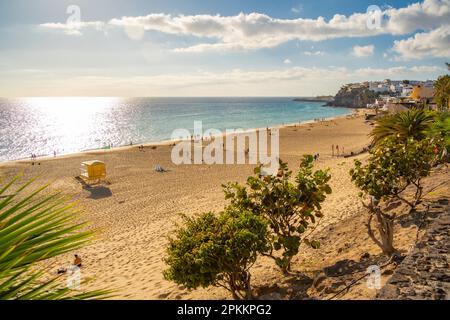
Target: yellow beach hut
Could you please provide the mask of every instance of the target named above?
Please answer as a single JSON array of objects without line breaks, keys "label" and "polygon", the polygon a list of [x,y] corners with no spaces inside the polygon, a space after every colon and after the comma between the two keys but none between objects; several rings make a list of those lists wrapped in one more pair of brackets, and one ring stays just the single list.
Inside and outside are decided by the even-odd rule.
[{"label": "yellow beach hut", "polygon": [[83,180],[92,181],[98,180],[106,178],[106,166],[104,162],[97,160],[94,160],[90,161],[86,161],[81,163],[81,174],[80,176]]}]

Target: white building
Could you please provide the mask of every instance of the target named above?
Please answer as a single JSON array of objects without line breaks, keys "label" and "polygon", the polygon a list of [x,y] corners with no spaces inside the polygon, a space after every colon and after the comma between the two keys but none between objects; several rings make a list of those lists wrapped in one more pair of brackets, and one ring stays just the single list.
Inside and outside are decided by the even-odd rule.
[{"label": "white building", "polygon": [[413,91],[413,86],[407,86],[403,87],[403,88],[401,92],[401,97],[410,97]]},{"label": "white building", "polygon": [[398,83],[392,83],[390,86],[390,91],[393,93],[398,94],[396,93],[401,93],[402,91],[403,86],[402,84],[397,82]]},{"label": "white building", "polygon": [[373,91],[377,93],[388,92],[390,91],[390,85],[386,83],[370,82],[369,86],[369,90]]}]

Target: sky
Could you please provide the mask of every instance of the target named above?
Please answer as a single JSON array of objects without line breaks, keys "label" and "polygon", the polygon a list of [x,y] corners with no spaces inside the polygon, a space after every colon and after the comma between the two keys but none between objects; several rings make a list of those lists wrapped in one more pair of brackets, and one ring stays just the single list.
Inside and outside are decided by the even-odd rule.
[{"label": "sky", "polygon": [[396,79],[427,80],[449,72],[444,63],[450,61],[450,0],[398,1],[300,0],[97,0],[0,0],[0,97],[51,96],[258,96],[310,96],[335,94],[343,84],[368,80]]}]

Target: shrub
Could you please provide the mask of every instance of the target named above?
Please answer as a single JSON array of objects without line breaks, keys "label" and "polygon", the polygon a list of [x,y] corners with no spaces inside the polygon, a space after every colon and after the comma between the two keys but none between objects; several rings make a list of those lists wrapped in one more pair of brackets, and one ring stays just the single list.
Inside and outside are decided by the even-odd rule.
[{"label": "shrub", "polygon": [[450,111],[444,111],[442,112],[438,112],[433,123],[427,133],[429,137],[437,139],[443,139],[445,146],[442,150],[441,158],[445,161],[448,156],[450,149]]},{"label": "shrub", "polygon": [[163,272],[165,278],[192,289],[197,287],[220,286],[230,291],[234,299],[248,299],[252,298],[250,281],[251,277],[249,270],[256,260],[258,253],[267,250],[267,224],[264,219],[248,211],[227,210],[217,216],[212,213],[206,213],[194,218],[185,218],[185,226],[179,229],[175,237],[170,240],[165,261],[169,268]]},{"label": "shrub", "polygon": [[[304,242],[314,248],[319,248],[320,242],[309,240],[305,231],[318,223],[317,218],[322,218],[321,204],[325,199],[327,194],[331,194],[331,189],[328,183],[330,176],[327,170],[313,171],[313,156],[304,156],[294,183],[290,181],[292,173],[288,168],[286,163],[280,162],[280,168],[276,176],[261,176],[261,167],[255,168],[255,176],[248,177],[246,186],[242,186],[237,183],[232,183],[224,186],[225,198],[231,200],[230,209],[241,211],[249,211],[267,219],[270,227],[269,237],[270,241],[270,250],[262,254],[272,257],[284,273],[290,270],[292,258],[299,252],[300,243]],[[281,250],[281,254],[275,254]]]},{"label": "shrub", "polygon": [[[368,224],[369,235],[385,254],[391,255],[396,252],[393,243],[395,213],[383,212],[380,205],[382,203],[388,204],[394,200],[400,200],[407,204],[412,211],[421,202],[423,189],[421,182],[424,177],[428,176],[433,165],[437,158],[437,150],[442,147],[442,140],[426,138],[419,141],[409,138],[406,143],[399,142],[393,137],[385,139],[378,147],[370,151],[371,156],[367,164],[363,165],[360,161],[355,160],[355,166],[350,172],[352,180],[361,191],[359,196],[364,197],[371,196],[371,203],[365,205],[369,210],[370,214]],[[371,222],[374,215],[377,219],[381,241],[377,240],[371,228]],[[408,200],[403,193],[410,185],[415,187],[414,199]]]}]

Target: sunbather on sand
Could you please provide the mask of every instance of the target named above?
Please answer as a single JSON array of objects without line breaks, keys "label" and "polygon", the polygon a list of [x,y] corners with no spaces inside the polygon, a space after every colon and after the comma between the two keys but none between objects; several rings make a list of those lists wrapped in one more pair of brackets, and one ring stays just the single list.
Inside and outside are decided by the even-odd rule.
[{"label": "sunbather on sand", "polygon": [[75,253],[75,257],[73,265],[78,266],[76,267],[81,267],[82,265],[82,261],[81,257],[76,254]]}]

